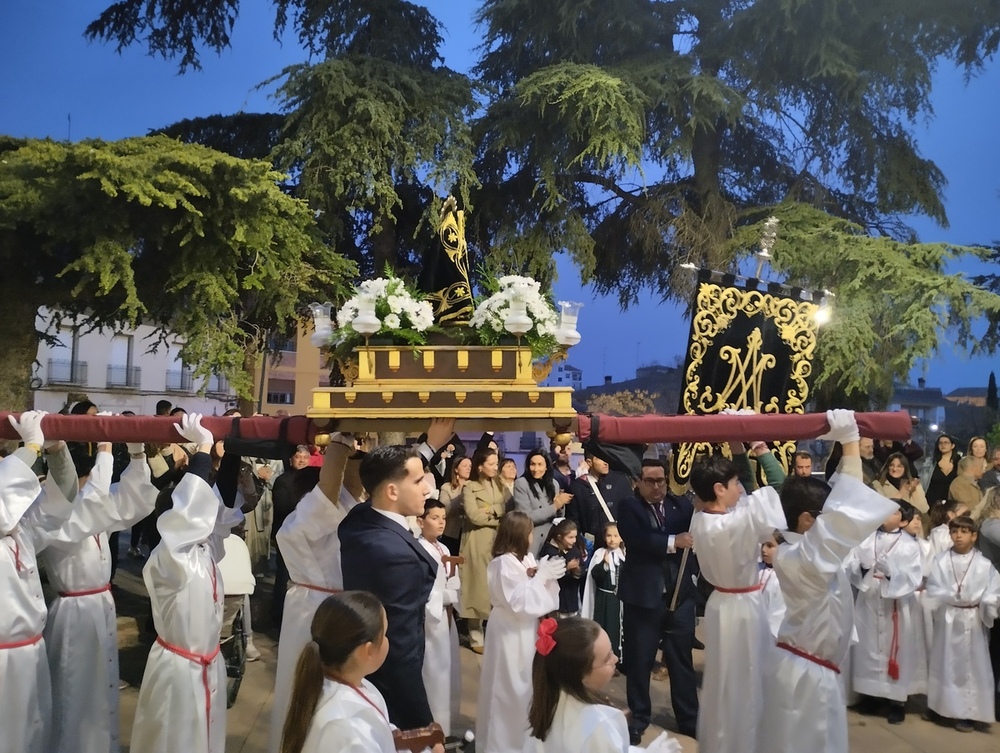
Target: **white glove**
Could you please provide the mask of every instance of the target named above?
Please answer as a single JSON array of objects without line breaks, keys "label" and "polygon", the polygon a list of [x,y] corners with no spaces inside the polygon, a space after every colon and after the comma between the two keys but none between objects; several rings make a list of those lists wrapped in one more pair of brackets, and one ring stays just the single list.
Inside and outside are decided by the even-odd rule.
[{"label": "white glove", "polygon": [[540,560],[537,567],[536,576],[540,578],[544,581],[555,581],[560,579],[566,572],[566,563],[564,559],[547,556]]},{"label": "white glove", "polygon": [[829,430],[817,438],[821,439],[843,443],[859,441],[860,435],[855,416],[854,411],[843,409],[827,410],[827,419],[829,426]]},{"label": "white glove", "polygon": [[13,415],[9,415],[8,418],[12,426],[20,436],[24,444],[32,444],[36,445],[40,448],[44,445],[45,441],[41,425],[42,418],[46,415],[46,411],[26,411],[20,414],[20,418],[16,419]]},{"label": "white glove", "polygon": [[210,431],[203,427],[201,423],[202,415],[197,413],[190,413],[182,415],[180,424],[175,427],[181,436],[191,442],[197,445],[212,444],[214,441],[214,437]]},{"label": "white glove", "polygon": [[727,415],[756,415],[756,411],[750,408],[735,409],[731,408],[726,408],[722,410],[722,414]]},{"label": "white glove", "polygon": [[891,570],[889,564],[884,560],[880,560],[875,563],[873,568],[874,572],[882,575],[887,578],[891,577]]},{"label": "white glove", "polygon": [[106,417],[115,415],[113,412],[109,411],[101,411],[93,415],[101,417]]},{"label": "white glove", "polygon": [[126,443],[127,452],[131,455],[135,455],[144,454],[145,450],[145,445],[142,443]]},{"label": "white glove", "polygon": [[682,747],[678,740],[670,738],[667,732],[662,732],[658,737],[654,739],[650,745],[643,748],[630,748],[630,750],[642,750],[646,753],[682,753]]}]

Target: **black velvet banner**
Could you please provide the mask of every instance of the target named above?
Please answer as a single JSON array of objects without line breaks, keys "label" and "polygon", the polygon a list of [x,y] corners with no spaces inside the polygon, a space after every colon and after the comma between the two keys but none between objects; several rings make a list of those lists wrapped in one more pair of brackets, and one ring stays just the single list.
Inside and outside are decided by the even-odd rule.
[{"label": "black velvet banner", "polygon": [[[749,280],[745,288],[736,286],[733,281],[711,282],[709,272],[702,271],[698,283],[684,370],[685,380],[677,413],[699,415],[714,414],[726,409],[752,409],[758,413],[803,413],[810,387],[817,332],[816,316],[817,304],[784,294],[778,285],[762,291],[756,280]],[[711,445],[704,443],[686,443],[675,446],[672,467],[675,482],[685,484],[696,454],[712,451]],[[778,459],[787,470],[795,449],[795,443],[778,441],[772,445]]]}]

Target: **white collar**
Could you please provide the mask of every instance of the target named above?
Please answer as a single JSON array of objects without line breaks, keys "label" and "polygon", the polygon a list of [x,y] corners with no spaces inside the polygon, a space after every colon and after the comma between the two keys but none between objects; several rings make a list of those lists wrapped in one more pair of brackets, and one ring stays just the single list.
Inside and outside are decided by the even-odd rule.
[{"label": "white collar", "polygon": [[395,512],[380,509],[373,505],[372,509],[387,518],[395,522],[409,533],[410,529],[405,516]]}]

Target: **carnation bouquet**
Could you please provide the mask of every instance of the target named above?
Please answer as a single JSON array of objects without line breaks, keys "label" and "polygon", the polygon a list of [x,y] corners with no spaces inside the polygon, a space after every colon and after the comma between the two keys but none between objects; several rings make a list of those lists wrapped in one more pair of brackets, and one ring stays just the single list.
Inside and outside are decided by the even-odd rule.
[{"label": "carnation bouquet", "polygon": [[513,315],[526,315],[530,322],[530,327],[521,335],[531,348],[533,357],[539,358],[549,356],[558,346],[555,336],[558,320],[558,316],[548,296],[542,293],[539,282],[529,277],[508,275],[497,279],[486,277],[484,283],[490,296],[479,299],[469,324],[476,332],[483,345],[497,345],[503,338],[511,335],[504,323]]}]

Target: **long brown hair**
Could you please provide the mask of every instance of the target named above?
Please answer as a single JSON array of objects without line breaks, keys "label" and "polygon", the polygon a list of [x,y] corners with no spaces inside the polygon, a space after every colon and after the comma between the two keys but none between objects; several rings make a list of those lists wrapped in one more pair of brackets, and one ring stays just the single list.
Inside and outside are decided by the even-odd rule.
[{"label": "long brown hair", "polygon": [[324,679],[327,672],[340,669],[358,647],[370,642],[380,644],[384,637],[383,606],[375,595],[365,591],[347,591],[327,597],[317,610],[311,624],[311,640],[302,651],[297,663],[287,715],[283,729],[280,753],[301,753],[323,690]]},{"label": "long brown hair", "polygon": [[469,480],[484,483],[491,482],[495,484],[499,483],[499,465],[497,475],[490,479],[481,478],[480,473],[480,468],[490,457],[498,454],[497,450],[487,447],[478,447],[475,451],[472,457],[472,467]]},{"label": "long brown hair", "polygon": [[[898,489],[905,483],[909,483],[912,479],[909,462],[906,456],[900,452],[894,452],[888,456],[886,460],[878,474],[877,479],[880,484],[884,484],[889,483]],[[889,466],[894,460],[898,460],[902,465],[904,473],[899,482],[899,487],[889,475]]]},{"label": "long brown hair", "polygon": [[527,555],[530,547],[530,537],[534,527],[529,515],[519,511],[512,511],[507,513],[501,518],[492,548],[492,557],[498,557],[508,553],[514,553],[520,561]]},{"label": "long brown hair", "polygon": [[474,466],[472,463],[472,459],[465,455],[460,455],[453,458],[449,476],[449,482],[450,486],[453,490],[457,490],[462,486],[464,482],[460,482],[458,475],[458,469],[460,464],[465,460],[469,460],[470,464],[470,479]]},{"label": "long brown hair", "polygon": [[556,629],[552,635],[555,645],[548,655],[535,654],[532,667],[532,696],[529,711],[529,723],[532,736],[544,742],[551,728],[561,690],[585,704],[607,704],[598,694],[584,686],[584,677],[589,674],[595,662],[594,645],[601,631],[600,626],[592,620],[578,617],[568,617],[558,621]]}]

